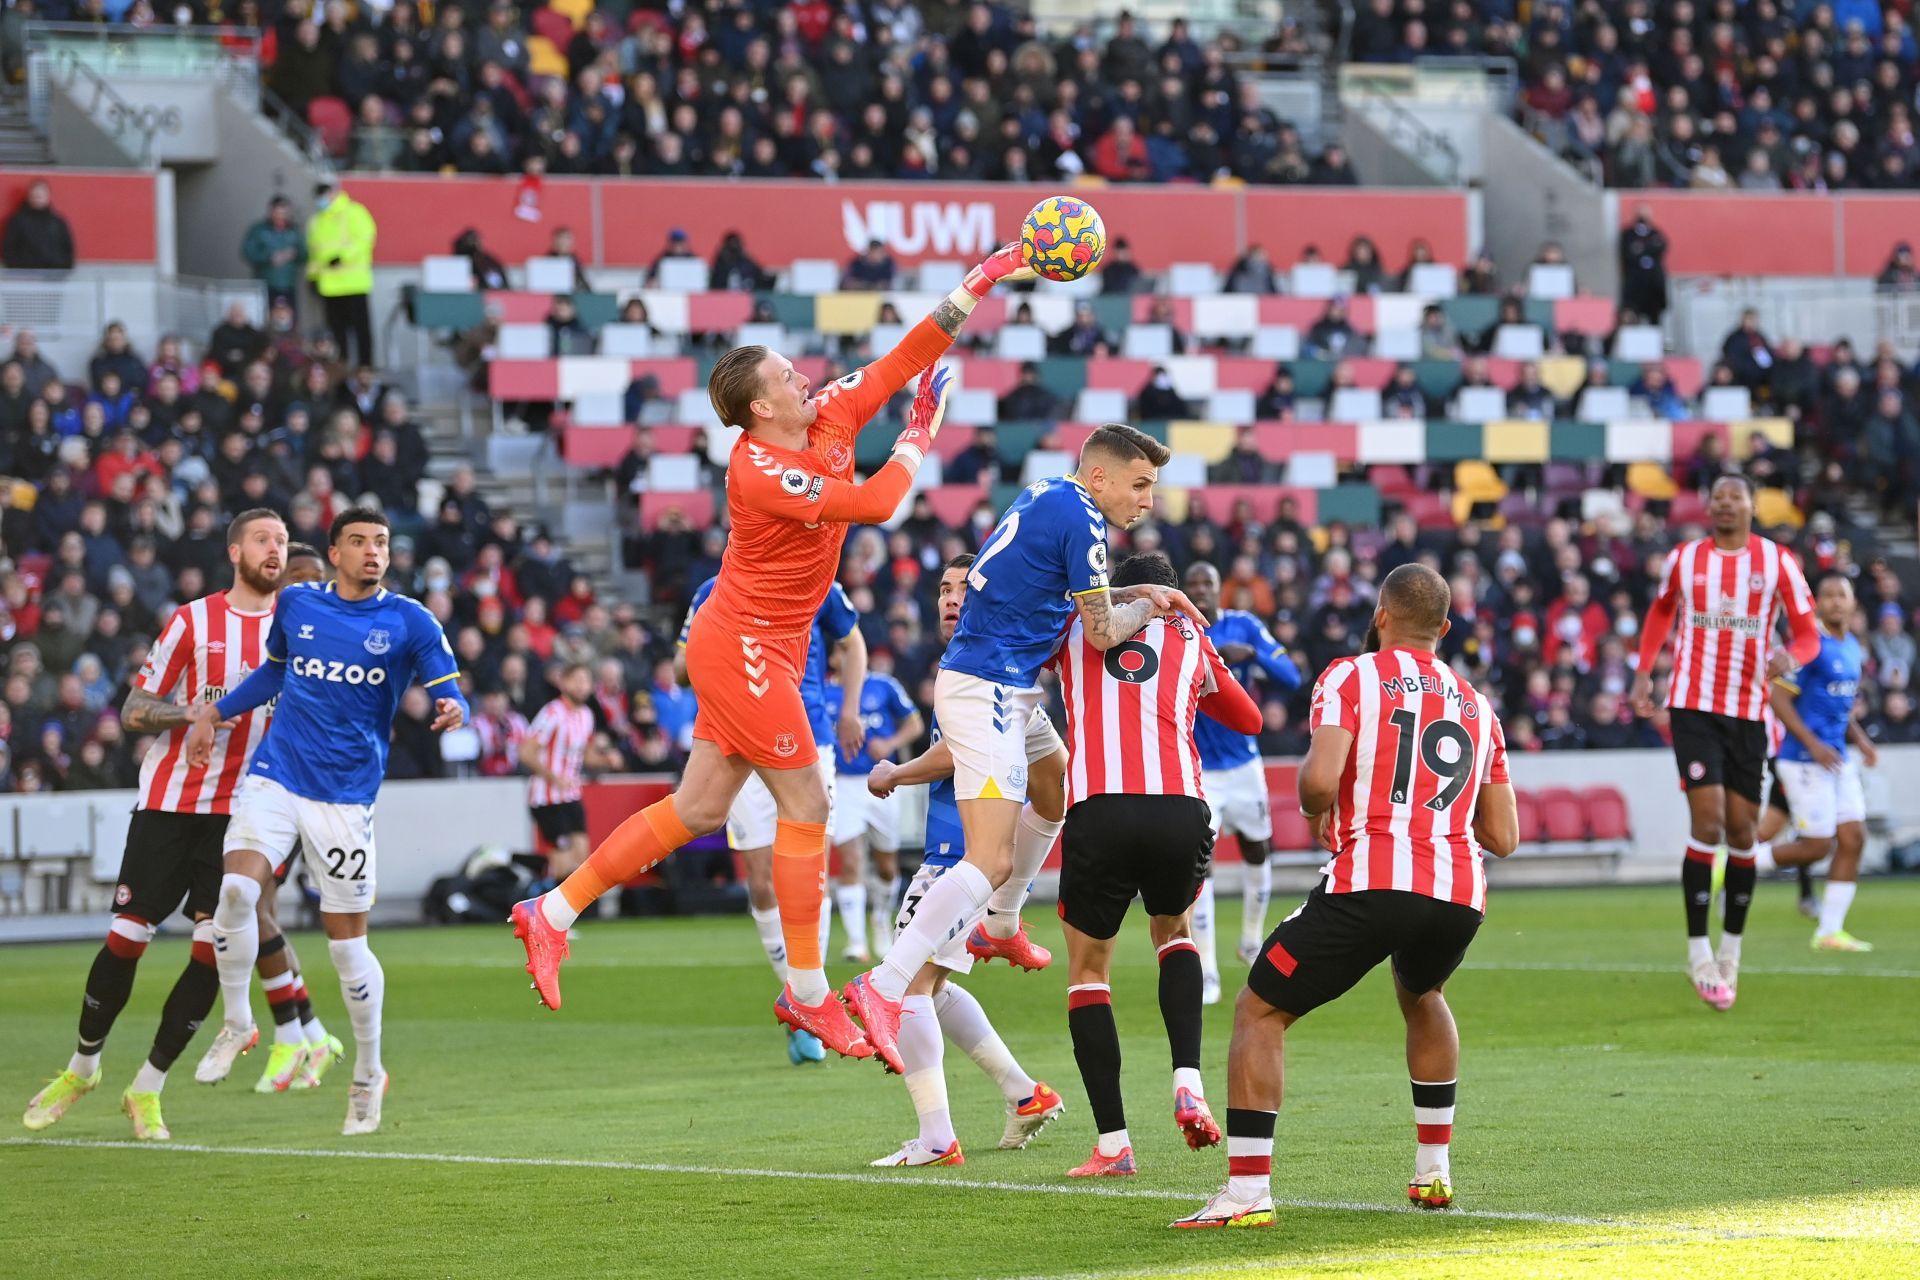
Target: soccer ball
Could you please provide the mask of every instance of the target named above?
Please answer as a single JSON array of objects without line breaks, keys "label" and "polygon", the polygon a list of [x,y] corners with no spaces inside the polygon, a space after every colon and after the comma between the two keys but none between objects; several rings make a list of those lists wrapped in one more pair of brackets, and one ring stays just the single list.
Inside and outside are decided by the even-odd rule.
[{"label": "soccer ball", "polygon": [[1022,226],[1020,240],[1024,262],[1043,278],[1056,281],[1068,281],[1082,278],[1098,265],[1106,252],[1107,238],[1102,218],[1090,204],[1070,196],[1055,196],[1043,200],[1027,215]]}]

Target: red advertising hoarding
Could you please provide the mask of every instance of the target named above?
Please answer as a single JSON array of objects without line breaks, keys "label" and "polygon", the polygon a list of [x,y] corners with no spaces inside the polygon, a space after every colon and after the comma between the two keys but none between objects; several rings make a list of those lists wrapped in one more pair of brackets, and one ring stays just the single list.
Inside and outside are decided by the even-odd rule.
[{"label": "red advertising hoarding", "polygon": [[155,264],[159,259],[159,224],[155,175],[146,173],[106,173],[57,169],[0,169],[0,223],[20,205],[29,186],[39,180],[49,182],[53,209],[66,219],[73,234],[76,262],[83,264]]},{"label": "red advertising hoarding", "polygon": [[1827,195],[1810,193],[1756,194],[1738,193],[1620,192],[1620,225],[1628,225],[1643,206],[1669,239],[1668,271],[1682,275],[1806,277],[1835,276],[1869,277],[1879,274],[1899,242],[1920,242],[1920,196],[1872,192]]}]

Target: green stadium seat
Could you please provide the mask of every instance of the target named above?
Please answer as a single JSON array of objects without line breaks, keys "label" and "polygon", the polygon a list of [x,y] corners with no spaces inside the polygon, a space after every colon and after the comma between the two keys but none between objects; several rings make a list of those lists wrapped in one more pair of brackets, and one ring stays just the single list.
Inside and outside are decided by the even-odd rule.
[{"label": "green stadium seat", "polygon": [[1541,328],[1543,332],[1550,335],[1555,333],[1555,309],[1553,300],[1528,298],[1524,302],[1524,313],[1527,322]]},{"label": "green stadium seat", "polygon": [[1017,470],[1022,464],[1026,456],[1038,447],[1038,442],[1048,429],[1050,424],[1028,421],[994,423],[999,457],[1003,463]]},{"label": "green stadium seat", "polygon": [[1294,378],[1296,396],[1303,398],[1325,398],[1332,387],[1332,363],[1324,361],[1303,359],[1294,361],[1288,366]]},{"label": "green stadium seat", "polygon": [[616,294],[574,293],[573,299],[581,323],[595,333],[604,326],[617,320],[620,302]]},{"label": "green stadium seat", "polygon": [[1055,356],[1039,360],[1039,383],[1064,401],[1072,402],[1086,386],[1087,374],[1087,362],[1085,358],[1076,356]]},{"label": "green stadium seat", "polygon": [[1498,322],[1499,298],[1482,295],[1464,295],[1443,300],[1441,306],[1454,328],[1464,337],[1478,338],[1492,328]]},{"label": "green stadium seat", "polygon": [[1424,359],[1414,362],[1417,384],[1423,394],[1433,400],[1443,402],[1450,399],[1460,384],[1463,376],[1460,362],[1451,360]]},{"label": "green stadium seat", "polygon": [[414,310],[414,324],[419,328],[438,331],[445,330],[462,331],[480,326],[486,320],[484,295],[478,292],[453,294],[419,292],[415,295]]},{"label": "green stadium seat", "polygon": [[1109,295],[1102,294],[1089,299],[1093,307],[1097,321],[1103,329],[1117,336],[1124,332],[1131,325],[1133,297],[1123,294]]},{"label": "green stadium seat", "polygon": [[1426,425],[1426,461],[1431,462],[1451,462],[1484,457],[1482,424],[1441,421],[1429,421]]},{"label": "green stadium seat", "polygon": [[776,322],[792,332],[809,332],[815,328],[815,311],[813,298],[808,295],[770,293],[759,295],[758,301],[765,301],[770,305]]},{"label": "green stadium seat", "polygon": [[1358,528],[1378,528],[1381,516],[1381,495],[1372,484],[1359,482],[1340,484],[1317,492],[1317,523],[1343,521]]},{"label": "green stadium seat", "polygon": [[1606,455],[1606,428],[1604,424],[1580,422],[1568,420],[1555,420],[1551,425],[1549,445],[1549,458],[1554,461],[1572,462],[1604,459]]},{"label": "green stadium seat", "polygon": [[992,508],[996,513],[1003,513],[1023,492],[1024,486],[1014,482],[1001,482],[991,486],[989,501]]}]

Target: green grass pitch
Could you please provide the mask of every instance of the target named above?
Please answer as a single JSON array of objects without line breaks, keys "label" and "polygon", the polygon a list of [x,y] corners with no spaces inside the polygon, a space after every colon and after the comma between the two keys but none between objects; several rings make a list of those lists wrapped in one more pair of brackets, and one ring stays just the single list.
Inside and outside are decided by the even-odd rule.
[{"label": "green grass pitch", "polygon": [[[165,1093],[171,1147],[135,1147],[118,1107],[187,948],[178,935],[154,946],[106,1053],[104,1085],[45,1135],[0,1134],[0,1275],[612,1276],[687,1277],[1365,1276],[1908,1277],[1920,1274],[1920,1127],[1913,1107],[1920,1006],[1920,882],[1865,884],[1849,925],[1880,948],[1861,957],[1813,953],[1786,884],[1764,884],[1749,927],[1740,1003],[1722,1015],[1698,1002],[1681,971],[1680,904],[1674,888],[1494,892],[1492,915],[1450,992],[1465,1044],[1454,1157],[1458,1209],[1422,1215],[1403,1205],[1413,1134],[1399,1024],[1384,973],[1303,1022],[1292,1037],[1273,1179],[1281,1220],[1271,1231],[1175,1233],[1165,1225],[1218,1188],[1225,1156],[1187,1151],[1175,1133],[1150,950],[1136,916],[1114,982],[1140,1176],[1089,1187],[1063,1178],[1093,1140],[1066,1033],[1063,973],[1019,974],[997,964],[967,980],[1029,1070],[1062,1090],[1071,1110],[1025,1152],[999,1153],[999,1096],[969,1061],[949,1052],[950,1093],[968,1163],[961,1169],[880,1172],[865,1166],[913,1131],[905,1089],[869,1062],[791,1068],[770,1011],[775,989],[746,919],[591,924],[576,945],[558,1015],[536,1007],[507,927],[375,932],[388,977],[386,1059],[394,1080],[379,1135],[342,1140],[345,1066],[316,1093],[254,1096],[259,1050],[214,1090],[191,1081],[203,1030]],[[69,1054],[90,944],[0,949],[0,1088],[16,1111]],[[349,1033],[320,939],[297,937],[323,1018]],[[1222,1116],[1231,999],[1208,1013],[1207,1082]],[[1058,937],[1042,906],[1034,912],[1040,939]]]}]

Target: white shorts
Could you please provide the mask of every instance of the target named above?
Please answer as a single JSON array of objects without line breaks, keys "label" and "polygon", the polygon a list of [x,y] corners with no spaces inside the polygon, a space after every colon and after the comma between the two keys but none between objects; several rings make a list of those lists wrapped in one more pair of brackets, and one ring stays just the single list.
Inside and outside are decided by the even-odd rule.
[{"label": "white shorts", "polygon": [[1030,765],[1065,748],[1043,706],[1041,689],[1016,689],[961,672],[942,669],[935,680],[935,711],[942,737],[952,754],[957,801],[998,797],[1025,803]]},{"label": "white shorts", "polygon": [[1809,761],[1775,760],[1773,764],[1784,787],[1796,834],[1801,838],[1832,838],[1840,825],[1864,821],[1866,814],[1864,790],[1857,760],[1850,756],[1836,772]]},{"label": "white shorts", "polygon": [[347,914],[368,912],[376,898],[376,856],[372,805],[325,803],[296,795],[277,782],[259,775],[248,775],[238,789],[223,844],[223,852],[250,850],[262,853],[278,867],[303,842],[308,875],[318,891],[321,911]]},{"label": "white shorts", "polygon": [[[777,805],[772,794],[756,771],[749,775],[729,810],[726,827],[729,846],[736,851],[769,848],[773,845],[778,821]],[[836,798],[832,748],[825,747],[815,762],[826,786],[829,809],[828,826],[831,831]]]},{"label": "white shorts", "polygon": [[900,843],[898,834],[900,793],[898,789],[885,798],[874,796],[868,789],[866,775],[849,774],[838,776],[831,833],[833,843],[838,846],[864,837],[869,848],[889,853],[897,851]]},{"label": "white shorts", "polygon": [[[959,974],[969,973],[975,961],[964,944],[975,928],[985,920],[988,909],[983,905],[966,917],[958,931],[950,935],[936,950],[929,962]],[[946,868],[923,863],[907,886],[896,921],[896,936],[908,926],[922,898]]]},{"label": "white shorts", "polygon": [[1217,837],[1223,832],[1250,840],[1266,842],[1273,836],[1268,786],[1264,763],[1257,758],[1240,766],[1218,770],[1202,770],[1202,785],[1210,812],[1210,827]]}]

